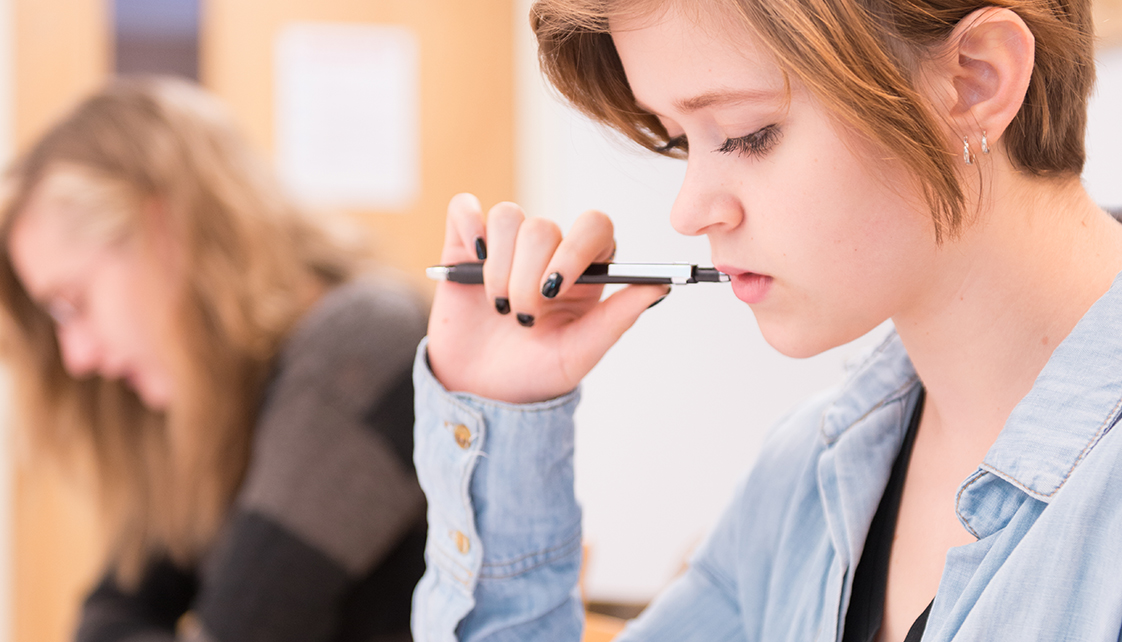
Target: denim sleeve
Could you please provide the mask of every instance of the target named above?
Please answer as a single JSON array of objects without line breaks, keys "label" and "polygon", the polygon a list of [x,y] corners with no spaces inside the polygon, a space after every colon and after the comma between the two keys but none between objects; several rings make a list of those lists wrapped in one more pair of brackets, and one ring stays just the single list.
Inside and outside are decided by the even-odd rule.
[{"label": "denim sleeve", "polygon": [[737,548],[744,538],[740,530],[740,515],[746,486],[743,482],[734,501],[691,559],[686,571],[657,596],[648,608],[616,638],[614,642],[744,642],[748,639],[738,597],[737,581],[732,573],[737,566]]},{"label": "denim sleeve", "polygon": [[577,585],[581,561],[581,513],[573,491],[573,415],[580,395],[576,391],[551,401],[522,405],[505,404],[462,393],[448,393],[432,375],[426,359],[426,340],[418,348],[414,369],[416,419],[414,457],[420,482],[428,501],[427,569],[413,595],[412,629],[416,642],[483,641],[580,641],[583,623],[583,610]]},{"label": "denim sleeve", "polygon": [[658,596],[639,618],[631,623],[614,642],[744,642],[746,638],[735,600],[732,595],[722,590],[704,566],[695,563]]}]

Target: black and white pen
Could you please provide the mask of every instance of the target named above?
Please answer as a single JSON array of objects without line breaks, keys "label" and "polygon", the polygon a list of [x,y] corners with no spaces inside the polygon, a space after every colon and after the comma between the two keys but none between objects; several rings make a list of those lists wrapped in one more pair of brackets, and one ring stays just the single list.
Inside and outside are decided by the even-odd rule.
[{"label": "black and white pen", "polygon": [[[692,264],[624,263],[594,263],[576,280],[576,284],[663,284],[680,285],[705,282],[722,283],[730,281],[730,277],[711,267],[700,267]],[[463,284],[483,284],[482,262],[464,262],[455,264],[430,267],[426,269],[426,275],[432,280],[443,280]]]}]

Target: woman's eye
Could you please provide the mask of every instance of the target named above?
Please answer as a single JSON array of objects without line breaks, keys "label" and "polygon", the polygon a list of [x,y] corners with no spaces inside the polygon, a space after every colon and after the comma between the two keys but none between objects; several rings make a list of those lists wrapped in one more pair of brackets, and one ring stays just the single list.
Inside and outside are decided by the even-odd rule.
[{"label": "woman's eye", "polygon": [[723,153],[736,153],[742,156],[761,156],[770,152],[780,138],[781,133],[778,125],[771,124],[743,137],[728,139],[715,151]]}]

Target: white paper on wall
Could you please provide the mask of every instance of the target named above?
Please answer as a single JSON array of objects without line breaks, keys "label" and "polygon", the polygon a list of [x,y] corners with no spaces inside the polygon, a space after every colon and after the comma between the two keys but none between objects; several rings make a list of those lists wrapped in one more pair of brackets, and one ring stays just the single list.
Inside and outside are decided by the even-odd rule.
[{"label": "white paper on wall", "polygon": [[293,23],[279,32],[275,45],[275,126],[279,171],[297,197],[314,206],[403,211],[415,201],[420,190],[418,44],[414,33],[401,27],[344,23]]}]

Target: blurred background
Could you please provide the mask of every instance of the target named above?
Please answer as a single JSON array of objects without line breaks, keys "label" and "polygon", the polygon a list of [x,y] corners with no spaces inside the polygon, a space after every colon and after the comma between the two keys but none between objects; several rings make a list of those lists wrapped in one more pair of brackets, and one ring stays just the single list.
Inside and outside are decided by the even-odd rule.
[{"label": "blurred background", "polygon": [[[0,159],[7,162],[81,96],[115,73],[173,73],[196,80],[224,100],[251,141],[274,162],[289,188],[314,209],[352,215],[369,229],[378,254],[425,289],[422,269],[438,260],[446,200],[458,191],[474,191],[486,205],[516,199],[532,214],[552,217],[565,228],[585,208],[606,211],[617,221],[618,261],[709,261],[705,240],[676,237],[667,216],[685,165],[645,154],[573,113],[541,83],[526,17],[530,0],[0,0]],[[749,311],[722,286],[679,288],[620,342],[586,381],[578,418],[577,485],[585,510],[588,557],[585,592],[596,603],[643,604],[672,577],[712,523],[755,456],[767,427],[802,398],[839,380],[847,363],[883,335],[884,328],[849,346],[800,362],[779,356],[762,342]],[[97,573],[99,543],[89,499],[60,483],[50,471],[23,468],[8,429],[0,448],[0,641],[59,642],[71,636],[78,602]],[[1086,184],[1102,205],[1122,207],[1122,0],[1095,0],[1100,39],[1098,88],[1091,108]],[[0,385],[0,419],[9,427],[6,385]]]}]

